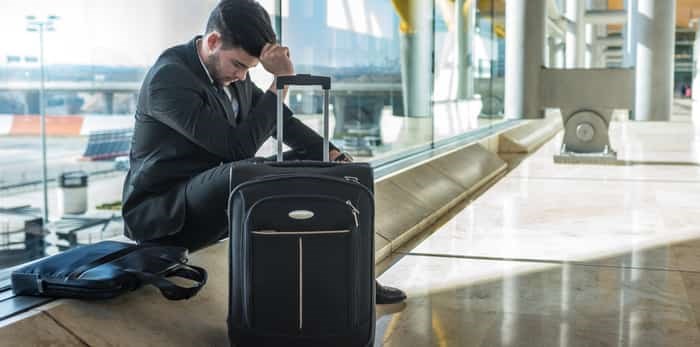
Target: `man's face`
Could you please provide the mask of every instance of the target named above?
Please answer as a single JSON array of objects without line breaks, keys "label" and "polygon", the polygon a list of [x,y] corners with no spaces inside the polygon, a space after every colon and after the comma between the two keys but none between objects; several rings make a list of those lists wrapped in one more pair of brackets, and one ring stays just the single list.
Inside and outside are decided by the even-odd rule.
[{"label": "man's face", "polygon": [[209,53],[204,62],[213,78],[216,82],[224,86],[239,80],[245,80],[249,69],[255,67],[259,62],[258,58],[252,56],[241,48],[231,48],[233,47],[224,48],[218,35],[216,38],[208,38],[204,41],[209,44]]}]

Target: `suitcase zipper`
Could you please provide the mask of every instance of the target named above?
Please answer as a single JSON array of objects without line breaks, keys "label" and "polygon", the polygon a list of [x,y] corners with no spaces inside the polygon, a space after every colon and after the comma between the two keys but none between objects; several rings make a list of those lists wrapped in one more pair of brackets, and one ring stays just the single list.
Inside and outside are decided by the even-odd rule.
[{"label": "suitcase zipper", "polygon": [[[264,198],[254,203],[248,209],[242,225],[248,225],[253,212],[258,206],[267,201],[285,198],[299,197],[306,198],[311,198],[334,201],[348,206],[350,211],[353,216],[355,227],[359,228],[359,216],[360,212],[350,200],[343,200],[338,198],[321,195],[301,194],[292,194],[288,195],[277,195]],[[337,232],[339,230],[331,230],[329,231],[317,231],[295,232],[290,232],[287,234],[302,233],[310,233],[314,232],[321,233]],[[252,231],[250,232],[254,233],[257,231]]]},{"label": "suitcase zipper", "polygon": [[[355,271],[352,272],[350,283],[353,283],[352,289],[352,293],[350,307],[350,322],[351,326],[355,327],[357,312],[356,308],[357,298],[357,278],[355,278]],[[346,203],[351,209],[355,220],[355,224],[356,230],[359,230],[359,217],[360,211],[354,206],[350,200],[347,200]],[[354,270],[358,268],[357,260],[354,252],[351,252],[351,265]],[[353,243],[357,240],[357,232],[351,239]]]},{"label": "suitcase zipper", "polygon": [[236,186],[229,196],[229,200],[233,193],[246,187],[252,185],[265,182],[269,182],[281,180],[287,180],[291,178],[311,178],[347,184],[357,187],[361,187],[362,190],[368,193],[371,198],[369,200],[374,208],[374,200],[372,191],[364,185],[359,183],[354,182],[354,180],[348,178],[352,176],[348,176],[344,179],[330,176],[314,174],[306,174],[302,175],[296,174],[281,174],[279,175],[268,175],[247,181]]},{"label": "suitcase zipper", "polygon": [[233,187],[232,186],[233,167],[233,166],[231,163],[229,166],[229,193],[231,192]]},{"label": "suitcase zipper", "polygon": [[298,276],[299,286],[298,300],[299,308],[299,331],[302,332],[303,330],[303,258],[302,260],[303,254],[303,248],[302,244],[303,242],[301,236],[298,237],[299,253],[298,259],[299,261],[299,272]]},{"label": "suitcase zipper", "polygon": [[337,234],[350,233],[350,230],[339,230],[317,231],[309,231],[287,232],[283,232],[275,230],[260,230],[256,231],[252,231],[252,234],[259,235],[318,235]]},{"label": "suitcase zipper", "polygon": [[[354,284],[352,288],[351,307],[350,311],[351,313],[350,321],[352,326],[355,327],[357,318],[356,305],[358,293],[357,295],[357,286],[358,285]],[[353,205],[352,201],[348,200],[347,199],[346,204],[351,208],[355,222],[356,229],[359,229],[359,217],[360,211]],[[356,258],[354,253],[350,253],[352,254],[351,265],[354,270],[358,267]],[[356,279],[353,277],[351,283],[357,283]]]},{"label": "suitcase zipper", "polygon": [[346,200],[346,204],[351,208],[355,223],[355,228],[359,227],[359,217],[360,211],[354,206],[350,200]]},{"label": "suitcase zipper", "polygon": [[358,178],[354,176],[344,176],[344,178],[347,182],[348,181],[355,183],[360,184],[360,182]]}]

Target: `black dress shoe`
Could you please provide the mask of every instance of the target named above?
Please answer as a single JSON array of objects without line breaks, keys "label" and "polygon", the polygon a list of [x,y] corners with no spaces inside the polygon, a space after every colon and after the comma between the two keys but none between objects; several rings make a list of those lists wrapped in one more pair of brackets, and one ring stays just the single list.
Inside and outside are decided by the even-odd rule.
[{"label": "black dress shoe", "polygon": [[406,294],[400,289],[382,285],[375,281],[376,287],[376,304],[393,304],[401,302],[406,299]]}]

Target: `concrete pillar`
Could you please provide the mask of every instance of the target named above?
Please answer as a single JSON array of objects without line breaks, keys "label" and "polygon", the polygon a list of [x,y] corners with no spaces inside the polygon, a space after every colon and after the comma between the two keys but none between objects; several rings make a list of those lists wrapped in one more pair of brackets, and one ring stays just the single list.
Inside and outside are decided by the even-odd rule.
[{"label": "concrete pillar", "polygon": [[562,39],[556,41],[555,51],[554,56],[555,62],[554,67],[557,68],[564,68],[565,66],[565,45]]},{"label": "concrete pillar", "polygon": [[592,43],[593,59],[593,63],[591,67],[598,68],[604,68],[606,64],[605,61],[605,55],[604,53],[607,47],[605,45],[598,41],[598,38],[607,35],[607,30],[605,25],[595,25],[593,31]]},{"label": "concrete pillar", "polygon": [[557,41],[555,37],[549,36],[547,39],[547,50],[546,48],[547,56],[548,60],[547,58],[546,66],[549,68],[556,68],[557,66],[556,61]]},{"label": "concrete pillar", "polygon": [[697,25],[694,44],[693,47],[692,79],[691,89],[692,107],[692,117],[695,123],[700,119],[700,25]]},{"label": "concrete pillar", "polygon": [[457,80],[457,99],[464,100],[472,97],[474,88],[474,77],[472,57],[472,51],[475,20],[476,4],[476,0],[455,0],[455,21],[456,43],[456,58]]},{"label": "concrete pillar", "polygon": [[584,26],[584,35],[583,40],[585,43],[583,52],[584,60],[582,67],[587,68],[592,68],[594,63],[594,49],[593,45],[594,39],[594,34],[595,30],[593,25],[588,24]]},{"label": "concrete pillar", "polygon": [[430,0],[392,0],[401,20],[400,29],[400,53],[404,115],[412,117],[427,117],[431,115],[432,76],[433,34],[432,28],[433,22],[433,10],[434,2]]},{"label": "concrete pillar", "polygon": [[577,55],[579,52],[578,47],[579,49],[578,39],[582,31],[578,31],[579,24],[583,23],[583,16],[585,12],[584,1],[582,0],[566,0],[566,9],[564,13],[568,22],[566,26],[566,69],[573,69],[581,66],[579,63],[579,58]]},{"label": "concrete pillar", "polygon": [[576,29],[576,9],[578,2],[577,0],[566,0],[564,14],[567,20],[565,39],[565,45],[566,49],[565,58],[565,68],[576,68],[576,38],[577,34]]},{"label": "concrete pillar", "polygon": [[672,112],[673,90],[673,78],[675,31],[675,20],[676,0],[639,0],[637,9],[634,14],[637,28],[635,95],[635,120],[656,121],[669,121]]},{"label": "concrete pillar", "polygon": [[549,68],[565,68],[565,59],[564,46],[563,39],[556,37],[551,36],[547,38],[547,61],[546,66]]},{"label": "concrete pillar", "polygon": [[584,66],[585,43],[585,24],[584,20],[585,10],[585,0],[566,0],[566,9],[565,13],[568,21],[566,36],[566,68],[580,68]]},{"label": "concrete pillar", "polygon": [[623,37],[624,41],[623,46],[623,54],[622,67],[628,68],[636,66],[636,39],[637,33],[636,18],[635,14],[637,10],[638,4],[638,0],[625,0],[625,7],[628,17],[627,21],[623,29]]},{"label": "concrete pillar", "polygon": [[35,90],[30,90],[25,92],[25,95],[27,114],[36,115],[40,114],[40,102],[39,91]]},{"label": "concrete pillar", "polygon": [[114,114],[114,92],[106,92],[104,93],[105,103],[105,112],[108,114]]},{"label": "concrete pillar", "polygon": [[507,0],[506,5],[506,26],[507,30],[506,39],[505,102],[505,117],[510,119],[525,118],[540,118],[542,114],[540,104],[540,74],[544,61],[545,36],[546,28],[546,0]]}]

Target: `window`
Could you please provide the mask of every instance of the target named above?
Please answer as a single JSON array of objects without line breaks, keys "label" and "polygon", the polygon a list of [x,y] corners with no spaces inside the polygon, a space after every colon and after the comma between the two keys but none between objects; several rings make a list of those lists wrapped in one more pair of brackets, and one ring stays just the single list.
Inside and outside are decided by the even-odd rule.
[{"label": "window", "polygon": [[[0,46],[0,270],[80,244],[90,243],[123,234],[117,206],[121,197],[121,187],[125,174],[125,161],[118,158],[128,153],[138,89],[148,68],[165,48],[188,41],[196,34],[202,32],[208,15],[216,0],[196,0],[180,1],[178,7],[168,0],[138,1],[134,0],[100,1],[21,1],[1,0],[0,29],[3,33]],[[40,130],[42,66],[45,78],[46,152],[48,217],[51,222],[48,235],[37,225],[43,218],[43,168]],[[79,189],[61,194],[59,175],[80,171],[88,176],[88,185],[83,193]]]},{"label": "window", "polygon": [[[0,45],[0,270],[81,244],[86,244],[123,234],[119,207],[138,92],[145,73],[164,49],[185,42],[203,31],[206,19],[218,0],[180,0],[175,7],[171,0],[22,1],[0,0],[2,41]],[[385,162],[494,125],[503,115],[504,44],[503,1],[389,0],[263,0],[283,45],[289,46],[297,72],[331,76],[333,81],[330,110],[332,141],[362,161]],[[292,88],[286,101],[301,121],[321,131],[322,94],[317,88]],[[42,141],[40,134],[42,95],[45,102],[47,190],[49,233],[45,235],[36,224],[44,217]],[[61,175],[77,171],[87,176],[86,189],[61,193]],[[265,90],[273,79],[260,65],[249,72],[254,81]],[[271,140],[257,154],[272,155],[275,147]],[[472,5],[460,18],[455,3]],[[42,67],[45,81],[42,94],[41,85]]]}]

